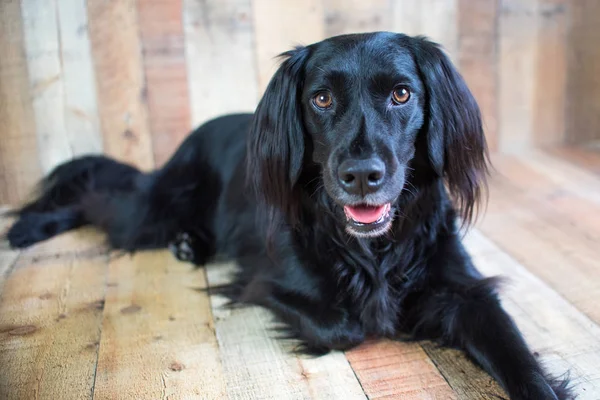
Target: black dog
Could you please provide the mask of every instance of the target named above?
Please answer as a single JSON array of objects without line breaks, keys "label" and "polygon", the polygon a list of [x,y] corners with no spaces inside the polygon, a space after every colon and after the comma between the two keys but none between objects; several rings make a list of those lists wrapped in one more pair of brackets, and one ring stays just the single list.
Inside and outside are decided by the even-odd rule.
[{"label": "black dog", "polygon": [[306,351],[319,353],[356,346],[369,336],[426,338],[463,349],[502,384],[512,399],[571,399],[566,382],[547,377],[495,296],[494,280],[481,277],[462,245],[457,218],[466,226],[473,220],[485,185],[488,154],[478,107],[464,81],[438,46],[422,38],[386,33],[339,36],[287,52],[254,115],[232,115],[210,121],[196,130],[162,169],[147,174],[99,155],[78,159],[59,166],[42,182],[39,197],[16,212],[19,218],[7,235],[13,247],[23,247],[88,223],[106,230],[111,247],[129,251],[170,246],[179,257],[202,265],[218,254],[237,260],[241,269],[233,284],[223,289],[233,300],[265,306],[287,324],[290,333],[303,341]]}]

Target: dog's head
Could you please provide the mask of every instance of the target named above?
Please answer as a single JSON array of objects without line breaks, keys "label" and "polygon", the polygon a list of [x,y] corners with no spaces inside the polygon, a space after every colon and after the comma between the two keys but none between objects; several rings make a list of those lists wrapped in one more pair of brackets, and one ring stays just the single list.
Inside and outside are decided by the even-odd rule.
[{"label": "dog's head", "polygon": [[464,221],[470,222],[479,199],[486,169],[486,145],[478,106],[462,78],[439,47],[423,38],[382,32],[378,33],[339,36],[284,53],[285,60],[272,79],[257,109],[249,139],[248,170],[254,185],[267,204],[280,210],[293,220],[297,205],[297,192],[309,179],[302,180],[303,174],[313,174],[319,180],[335,208],[335,212],[351,235],[372,237],[380,235],[389,229],[400,197],[416,175],[444,178]]}]

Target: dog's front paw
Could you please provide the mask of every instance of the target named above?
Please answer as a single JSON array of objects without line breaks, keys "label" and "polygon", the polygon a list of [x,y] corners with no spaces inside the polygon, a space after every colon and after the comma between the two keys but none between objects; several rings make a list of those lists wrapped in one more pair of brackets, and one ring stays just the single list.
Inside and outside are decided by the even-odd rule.
[{"label": "dog's front paw", "polygon": [[178,234],[174,240],[169,243],[169,249],[177,259],[181,261],[188,262],[192,262],[195,260],[194,243],[195,239],[189,234],[184,232]]}]

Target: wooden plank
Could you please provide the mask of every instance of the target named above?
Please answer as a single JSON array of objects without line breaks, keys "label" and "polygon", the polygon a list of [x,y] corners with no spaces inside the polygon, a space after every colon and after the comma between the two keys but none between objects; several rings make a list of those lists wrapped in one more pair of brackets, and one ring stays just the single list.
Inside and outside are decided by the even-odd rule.
[{"label": "wooden plank", "polygon": [[2,240],[3,237],[6,231],[12,222],[12,219],[3,217],[3,212],[7,211],[8,208],[0,205],[0,299],[2,294],[4,282],[15,264],[19,255],[19,252],[8,248],[8,244]]},{"label": "wooden plank", "polygon": [[498,148],[504,152],[517,152],[530,147],[533,141],[536,70],[538,7],[538,0],[502,0],[500,5],[499,26],[499,61],[498,70],[499,98],[498,102],[499,112],[499,135]]},{"label": "wooden plank", "polygon": [[307,45],[325,39],[323,0],[292,0],[286,1],[252,0],[252,11],[255,33],[258,81],[259,94],[262,94],[278,65],[275,57],[279,54],[290,49],[296,45]]},{"label": "wooden plank", "polygon": [[[593,235],[598,236],[598,230],[590,231],[574,224],[568,214],[557,212],[559,208],[550,201],[533,199],[521,193],[504,180],[495,179],[490,183],[490,201],[485,217],[480,224],[479,229],[499,246],[520,262],[568,300],[583,313],[596,322],[600,322],[600,313],[593,299],[600,295],[600,271],[597,267],[600,253]],[[598,224],[598,208],[587,217]]]},{"label": "wooden plank", "polygon": [[537,52],[537,58],[535,70],[535,95],[533,109],[533,141],[536,146],[556,145],[565,141],[565,120],[566,104],[565,100],[572,89],[567,87],[567,70],[568,28],[569,24],[568,17],[568,0],[538,0],[539,4]]},{"label": "wooden plank", "polygon": [[595,139],[600,139],[600,78],[597,72],[600,68],[600,46],[596,45],[600,42],[600,31],[598,27],[600,20],[600,2],[593,0],[578,0],[570,2],[570,26],[568,50],[568,77],[566,97],[567,111],[566,119],[567,133],[567,140],[571,143],[580,143]]},{"label": "wooden plank", "polygon": [[89,31],[97,83],[99,113],[103,137],[104,149],[107,154],[116,158],[133,164],[143,169],[150,169],[153,165],[152,141],[148,124],[148,112],[145,96],[146,91],[140,40],[138,33],[138,17],[134,0],[113,1],[89,0],[87,4],[88,8]]},{"label": "wooden plank", "polygon": [[207,288],[203,270],[194,270],[189,264],[179,263],[168,251],[139,253],[131,258],[127,256],[114,259],[110,261],[102,333],[94,394],[94,399],[132,399],[187,398],[224,399],[224,384],[212,319],[208,295],[199,289]]},{"label": "wooden plank", "polygon": [[382,340],[363,345],[345,353],[364,390],[369,399],[405,399],[410,400],[415,399],[459,399],[454,392],[420,346],[415,343],[404,343]]},{"label": "wooden plank", "polygon": [[[254,52],[254,39],[252,13],[250,0],[209,0],[205,1],[183,0],[183,12],[185,36],[185,49],[187,60],[187,71],[191,104],[191,119],[194,126],[225,113],[254,111],[258,100],[256,60]],[[267,24],[278,23],[279,16]],[[277,8],[280,2],[269,2]]]},{"label": "wooden plank", "polygon": [[86,0],[61,0],[60,2],[56,2],[60,52],[60,60],[62,68],[62,81],[64,93],[64,120],[66,136],[73,155],[81,155],[93,153],[102,153],[103,145],[98,113],[96,82],[89,39]]},{"label": "wooden plank", "polygon": [[424,35],[443,46],[451,59],[455,62],[458,60],[458,0],[407,0],[405,1],[396,1],[392,3],[393,20],[392,25],[394,30],[411,35]]},{"label": "wooden plank", "polygon": [[[318,358],[294,356],[292,352],[297,343],[290,340],[276,339],[276,332],[270,331],[274,326],[271,312],[258,307],[228,308],[222,307],[226,301],[222,296],[212,295],[211,299],[215,318],[215,325],[226,382],[227,394],[228,399],[248,399],[252,398],[271,399],[365,399],[365,395],[343,353],[333,352]],[[235,267],[230,264],[215,264],[208,267],[208,276],[211,287],[229,282],[229,274]]]},{"label": "wooden plank", "polygon": [[439,345],[431,342],[424,342],[422,345],[423,349],[433,362],[450,386],[455,392],[458,399],[469,400],[505,399],[507,396],[505,392],[493,378],[467,358],[466,354],[462,351],[440,347]]},{"label": "wooden plank", "polygon": [[391,30],[392,18],[391,10],[392,3],[387,0],[378,0],[366,2],[361,0],[329,0],[324,2],[325,24],[325,34],[327,37],[344,34],[364,32],[381,31]]},{"label": "wooden plank", "polygon": [[572,146],[556,146],[545,150],[550,154],[569,162],[598,176],[600,176],[600,145],[596,148],[592,147]]},{"label": "wooden plank", "polygon": [[28,66],[31,93],[35,119],[38,142],[38,157],[44,172],[48,172],[60,163],[72,157],[73,153],[68,140],[65,119],[65,97],[63,79],[64,74],[63,70],[61,48],[61,39],[58,32],[58,12],[56,3],[42,0],[22,0],[21,4],[25,42],[25,50]]},{"label": "wooden plank", "polygon": [[106,256],[92,259],[55,259],[50,262],[37,263],[26,257],[21,257],[17,265],[5,283],[0,304],[0,362],[3,370],[0,376],[0,398],[7,399],[35,398],[62,399],[91,399],[98,346],[100,337],[106,274]]},{"label": "wooden plank", "polygon": [[498,96],[497,73],[498,54],[497,47],[498,19],[497,0],[483,0],[479,1],[459,0],[458,5],[458,33],[459,37],[458,66],[468,85],[477,100],[482,113],[488,146],[492,152],[498,148],[498,107],[497,102]]},{"label": "wooden plank", "polygon": [[37,139],[33,108],[30,100],[28,71],[24,48],[23,23],[19,0],[0,1],[0,70],[0,203],[17,205],[28,196],[36,181],[41,175],[41,170],[38,158]]},{"label": "wooden plank", "polygon": [[[562,375],[569,369],[579,399],[587,399],[591,400],[600,398],[600,371],[597,367],[600,362],[600,327],[581,313],[572,305],[546,285],[514,259],[477,231],[473,229],[466,239],[466,244],[480,270],[487,276],[500,275],[510,279],[501,292],[501,296],[504,306],[513,317],[525,336],[526,340],[542,361],[548,371],[556,375]],[[532,247],[529,252],[538,255],[537,249]],[[590,293],[590,298],[596,297]],[[551,268],[546,264],[544,268]]]},{"label": "wooden plank", "polygon": [[155,165],[163,165],[187,135],[190,129],[190,110],[184,41],[182,0],[138,0],[137,5],[139,16],[140,33],[143,49],[143,58],[146,80],[146,99],[149,111],[149,125],[152,138]]}]

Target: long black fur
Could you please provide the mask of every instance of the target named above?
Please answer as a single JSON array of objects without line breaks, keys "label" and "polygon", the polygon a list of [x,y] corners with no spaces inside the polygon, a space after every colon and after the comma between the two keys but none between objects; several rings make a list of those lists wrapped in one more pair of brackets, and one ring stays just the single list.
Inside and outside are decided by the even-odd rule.
[{"label": "long black fur", "polygon": [[[486,187],[487,153],[479,109],[465,82],[439,47],[423,38],[382,32],[337,37],[284,53],[282,64],[270,83],[255,113],[224,116],[205,123],[189,136],[166,165],[149,174],[102,156],[83,157],[58,166],[40,185],[38,197],[15,212],[19,218],[6,235],[12,247],[26,247],[71,229],[90,224],[105,230],[111,247],[130,251],[171,246],[179,256],[201,265],[221,254],[237,261],[241,268],[233,284],[223,290],[233,301],[263,305],[287,325],[286,331],[303,342],[305,351],[317,353],[354,347],[370,336],[426,338],[463,349],[504,387],[512,399],[572,399],[566,380],[549,378],[533,356],[511,318],[502,309],[496,294],[496,280],[481,277],[462,245],[460,225],[469,226]],[[342,206],[360,203],[392,203],[393,222],[387,231],[373,236],[352,234]],[[384,162],[385,172],[381,189],[361,196],[344,189],[337,177],[342,162],[368,159]],[[404,104],[391,103],[391,92],[400,84],[409,89],[412,97]],[[333,94],[333,106],[321,110],[310,100],[323,90]]]}]

